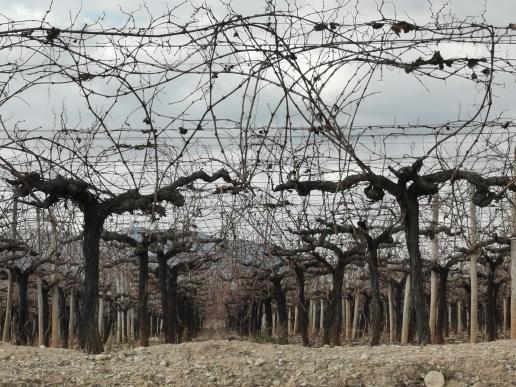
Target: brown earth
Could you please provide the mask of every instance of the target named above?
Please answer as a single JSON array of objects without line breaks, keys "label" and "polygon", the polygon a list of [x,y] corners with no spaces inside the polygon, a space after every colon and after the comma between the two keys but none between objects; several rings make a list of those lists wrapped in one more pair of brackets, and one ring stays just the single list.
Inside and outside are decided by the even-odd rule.
[{"label": "brown earth", "polygon": [[431,371],[440,371],[446,380],[446,386],[516,386],[516,341],[504,340],[489,343],[469,344],[431,345],[425,347],[386,345],[377,347],[355,346],[309,348],[293,345],[260,344],[235,340],[210,340],[176,345],[155,344],[148,348],[118,348],[102,354],[93,356],[74,350],[31,347],[18,347],[7,344],[0,344],[0,386],[33,386],[38,385],[71,386],[79,385],[96,386],[337,386],[425,386],[424,377]]}]

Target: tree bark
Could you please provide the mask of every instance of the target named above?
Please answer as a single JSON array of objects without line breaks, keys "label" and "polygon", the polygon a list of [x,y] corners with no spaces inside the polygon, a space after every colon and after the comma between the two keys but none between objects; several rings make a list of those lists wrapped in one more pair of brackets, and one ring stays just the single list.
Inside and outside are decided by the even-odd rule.
[{"label": "tree bark", "polygon": [[438,282],[437,297],[438,307],[437,316],[434,339],[434,344],[444,344],[444,334],[446,321],[447,311],[446,309],[447,305],[447,296],[446,298],[447,286],[448,274],[449,272],[447,268],[440,268],[438,275]]},{"label": "tree bark", "polygon": [[69,348],[73,348],[75,344],[75,292],[73,288],[72,288],[70,292],[69,307],[70,308],[69,313],[69,317],[68,338],[68,346]]},{"label": "tree bark", "polygon": [[498,287],[495,281],[495,277],[496,263],[488,260],[487,275],[487,292],[486,315],[486,333],[487,341],[493,341],[497,339],[497,299]]},{"label": "tree bark", "polygon": [[[470,343],[477,343],[478,325],[478,288],[477,265],[477,257],[476,253],[473,253],[470,258],[470,287],[471,291],[470,310]],[[469,214],[470,212],[470,242],[472,246],[475,246],[477,242],[477,222],[476,207],[474,203],[470,200]],[[471,195],[473,195],[475,191],[475,187],[471,185],[470,190]]]},{"label": "tree bark", "polygon": [[[438,276],[437,271],[433,268],[431,271],[431,283],[430,306],[429,323],[430,337],[431,343],[436,343],[437,307],[438,290],[437,289]],[[439,213],[439,199],[438,194],[434,194],[432,200],[432,227],[435,231],[438,227]],[[438,264],[438,242],[437,235],[435,232],[431,239],[432,243],[432,255],[431,260],[435,268]]]},{"label": "tree bark", "polygon": [[271,337],[273,332],[272,331],[273,320],[272,309],[272,301],[270,297],[268,297],[263,301],[264,303],[265,320],[266,324],[266,336]]},{"label": "tree bark", "polygon": [[309,301],[305,297],[305,281],[304,272],[302,268],[297,267],[293,270],[295,270],[297,284],[298,290],[298,302],[297,306],[298,316],[298,331],[302,338],[303,343],[304,347],[309,345],[308,326],[308,317]]},{"label": "tree bark", "polygon": [[139,264],[139,270],[138,313],[139,340],[140,346],[144,347],[149,346],[149,338],[150,332],[148,308],[148,299],[149,295],[148,282],[148,249],[144,249],[138,252]]},{"label": "tree bark", "polygon": [[370,322],[371,334],[370,345],[373,346],[379,345],[381,336],[382,328],[381,303],[378,266],[378,259],[377,246],[375,246],[370,243],[366,253],[366,257],[368,262],[369,270],[371,291],[370,314],[371,321]]},{"label": "tree bark", "polygon": [[58,287],[59,309],[60,313],[59,314],[59,320],[60,330],[59,328],[60,336],[60,340],[63,347],[67,349],[68,339],[68,311],[66,307],[66,298],[64,290],[62,287]]},{"label": "tree bark", "polygon": [[18,317],[18,323],[16,327],[16,332],[15,343],[18,345],[28,345],[30,340],[31,334],[30,323],[28,313],[28,305],[27,292],[28,288],[29,272],[27,271],[22,272],[21,270],[17,269],[16,275],[15,275],[18,288],[19,304]]},{"label": "tree bark", "polygon": [[58,284],[55,284],[51,291],[52,294],[51,299],[51,340],[53,348],[57,348],[62,347],[61,339],[60,324],[59,317],[60,313],[59,302],[59,293]]},{"label": "tree bark", "polygon": [[160,291],[161,300],[163,315],[165,343],[176,343],[177,341],[176,316],[177,290],[177,272],[168,268],[166,256],[158,253],[158,280]]},{"label": "tree bark", "polygon": [[323,344],[326,344],[334,346],[340,346],[340,339],[342,308],[342,289],[344,273],[344,264],[338,264],[332,273],[332,288],[329,295],[329,299],[325,319],[324,318],[324,301],[321,299],[321,318],[323,322]]},{"label": "tree bark", "polygon": [[401,283],[395,282],[393,284],[394,298],[394,302],[395,314],[394,312],[395,320],[395,341],[401,342],[402,331],[403,309],[403,291],[405,286],[405,281],[399,282]]},{"label": "tree bark", "polygon": [[168,277],[167,284],[167,291],[169,303],[169,314],[165,319],[165,323],[168,324],[169,338],[171,343],[179,343],[180,341],[178,333],[177,306],[177,285],[178,275],[177,270],[171,269]]},{"label": "tree bark", "polygon": [[503,315],[502,332],[505,336],[508,326],[508,301],[507,297],[504,297],[503,300]]},{"label": "tree bark", "polygon": [[274,287],[274,292],[277,308],[277,328],[278,344],[288,344],[288,317],[286,297],[285,292],[282,288],[280,279],[274,279],[271,281]]},{"label": "tree bark", "polygon": [[419,233],[419,205],[417,193],[409,189],[406,195],[406,202],[404,201],[401,206],[404,210],[405,222],[405,230],[406,242],[409,256],[410,276],[410,287],[412,296],[411,299],[416,313],[416,325],[417,341],[419,345],[425,345],[428,341],[429,328],[428,323],[429,319],[423,287],[424,283],[424,279],[422,269],[422,262],[420,250]]},{"label": "tree bark", "polygon": [[84,281],[82,293],[83,302],[82,303],[80,326],[80,347],[86,350],[87,353],[97,354],[103,352],[103,347],[100,335],[98,331],[98,326],[96,318],[96,312],[98,296],[99,282],[99,246],[103,227],[104,219],[98,212],[95,206],[91,208],[86,208],[84,212],[84,235],[83,244],[84,270]]},{"label": "tree bark", "polygon": [[463,314],[462,301],[459,299],[457,302],[457,333],[460,334],[463,332],[463,322],[462,318]]},{"label": "tree bark", "polygon": [[393,283],[389,282],[388,287],[388,301],[389,323],[389,339],[391,344],[394,343],[395,332],[394,321],[394,312],[393,293],[392,284]]},{"label": "tree bark", "polygon": [[44,332],[44,315],[43,292],[43,288],[42,279],[38,277],[37,284],[37,291],[38,313],[38,345],[45,345]]},{"label": "tree bark", "polygon": [[[512,225],[511,248],[511,267],[510,271],[511,275],[511,309],[510,316],[511,314],[510,322],[511,326],[510,329],[511,339],[516,340],[516,192],[512,192]],[[513,174],[516,178],[516,146],[515,148],[514,155]]]}]

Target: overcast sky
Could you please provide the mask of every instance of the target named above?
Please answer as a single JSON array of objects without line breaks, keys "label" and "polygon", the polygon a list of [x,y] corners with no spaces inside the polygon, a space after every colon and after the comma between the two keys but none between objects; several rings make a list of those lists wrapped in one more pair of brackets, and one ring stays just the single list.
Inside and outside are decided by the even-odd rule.
[{"label": "overcast sky", "polygon": [[[226,15],[226,7],[217,0],[194,1],[166,1],[152,0],[145,2],[138,0],[126,0],[122,1],[110,0],[53,0],[52,12],[48,16],[48,20],[55,24],[66,25],[69,16],[74,17],[81,10],[78,20],[78,24],[92,21],[99,17],[105,15],[106,25],[115,24],[125,19],[119,8],[127,12],[141,9],[144,5],[155,15],[177,6],[177,15],[189,16],[191,8],[189,3],[196,5],[206,4],[221,16]],[[514,14],[514,2],[510,0],[444,0],[433,1],[421,0],[397,0],[393,1],[383,1],[382,13],[387,17],[411,18],[419,23],[425,23],[432,13],[437,13],[442,9],[441,15],[454,14],[460,19],[470,17],[478,20],[483,16],[488,23],[504,26],[515,21],[507,19]],[[377,5],[382,1],[363,0],[359,1],[315,0],[298,0],[296,3],[305,14],[335,7],[340,4],[345,4],[349,11],[342,12],[352,14],[355,3],[359,3],[359,9],[363,18],[378,18]],[[1,13],[15,20],[31,18],[40,19],[49,8],[51,1],[39,0],[18,0],[14,1],[2,0]],[[264,0],[250,1],[244,0],[234,0],[229,2],[234,10],[245,16],[265,11],[267,1]],[[278,9],[287,9],[286,1],[276,1]],[[145,15],[142,11],[141,18],[145,20]],[[294,0],[289,2],[294,5]]]},{"label": "overcast sky", "polygon": [[[372,94],[359,109],[355,123],[361,125],[379,124],[436,123],[469,118],[483,96],[484,86],[463,78],[446,81],[431,79],[421,80],[399,69],[384,68],[372,78],[368,92]],[[308,15],[309,19],[318,20],[320,10],[336,8],[333,15],[340,23],[367,22],[385,17],[412,21],[420,25],[431,23],[437,14],[443,23],[451,20],[480,21],[504,27],[516,21],[515,0],[448,0],[444,1],[408,0],[386,1],[380,11],[377,0],[338,1],[299,0],[296,6],[278,1],[278,10],[298,9],[300,15]],[[127,13],[134,12],[136,26],[145,27],[149,21],[149,13],[156,17],[175,7],[173,21],[179,24],[195,20],[191,4],[200,5],[202,1],[151,1],[125,0],[121,2],[110,0],[56,0],[52,2],[43,0],[0,0],[0,23],[9,20],[19,21],[31,19],[37,21],[45,17],[48,24],[63,29],[73,26],[79,29],[100,19],[99,24],[106,28],[119,27],[127,21]],[[10,126],[19,121],[21,127],[29,130],[39,128],[36,132],[45,136],[53,136],[52,128],[60,128],[63,110],[68,118],[67,127],[84,127],[92,122],[85,112],[84,100],[75,84],[65,86],[45,84],[31,89],[22,95],[23,99],[15,99],[0,107],[0,113]],[[502,114],[509,119],[516,118],[515,78],[495,74],[494,101],[491,117]],[[142,125],[142,111],[134,111],[137,107],[135,100],[128,97],[119,99],[117,107],[107,118],[108,124],[114,127]],[[189,94],[195,81],[190,77],[183,77],[168,86],[155,109],[161,113],[179,108],[169,103]],[[268,87],[262,90],[253,112],[256,125],[263,125],[268,119],[270,110],[281,94],[277,88]],[[388,144],[390,156],[417,155],[419,151],[432,145],[432,141],[416,140],[393,137]],[[200,158],[223,157],[212,139],[194,143],[185,159],[198,163]],[[486,47],[444,44],[439,47],[444,57],[457,56],[486,56]],[[261,0],[235,0],[231,4],[234,11],[245,16],[265,12],[268,2]],[[231,98],[216,108],[217,117],[238,120],[242,112],[242,98]],[[342,69],[334,78],[325,92],[329,100],[337,97],[353,73],[353,69]],[[218,18],[226,16],[229,9],[219,1],[207,1],[203,3],[210,7]],[[108,91],[111,87],[102,79],[94,79],[88,83],[97,90]],[[134,163],[129,165],[135,173],[141,168],[144,152],[135,153]],[[515,59],[514,48],[503,47],[497,55]],[[216,84],[215,90],[221,93],[233,83],[222,80]],[[193,118],[201,113],[203,104],[191,109],[187,118]],[[126,138],[125,142],[139,144],[146,140],[141,134],[135,139]],[[237,164],[241,155],[233,148],[233,153],[227,156]],[[102,164],[107,173],[117,169],[116,165]],[[101,110],[103,101],[96,98],[94,107]],[[180,125],[188,126],[183,122],[176,122],[171,126],[176,132]],[[168,124],[156,118],[157,127]],[[211,216],[218,217],[220,213],[214,212]],[[4,59],[5,53],[0,53],[0,59]],[[207,24],[206,19],[196,21]],[[178,140],[178,150],[183,144]],[[103,55],[113,55],[106,51]]]},{"label": "overcast sky", "polygon": [[[457,79],[446,81],[431,79],[421,80],[399,69],[387,68],[374,76],[368,91],[372,94],[360,108],[355,123],[360,125],[441,122],[468,118],[483,97],[484,87],[466,79]],[[316,20],[321,9],[329,10],[339,6],[337,20],[350,24],[355,16],[359,22],[377,20],[383,17],[411,20],[420,25],[432,22],[432,15],[439,15],[441,21],[459,20],[482,21],[499,26],[505,26],[516,21],[507,17],[514,14],[514,0],[464,1],[423,1],[405,0],[385,2],[380,12],[377,1],[297,1],[299,15],[307,15]],[[127,19],[127,13],[135,11],[135,24],[144,27],[149,19],[148,12],[156,17],[173,8],[176,23],[192,21],[192,5],[202,5],[201,1],[177,2],[126,0],[122,2],[94,0],[81,1],[71,0],[61,0],[49,1],[19,0],[15,1],[0,0],[2,14],[12,20],[41,20],[44,16],[49,24],[61,28],[67,28],[73,23],[77,29],[102,17],[101,25],[105,28],[122,25]],[[3,117],[9,119],[11,123],[22,117],[25,129],[58,126],[63,107],[71,125],[84,125],[86,120],[77,106],[81,105],[81,97],[76,87],[46,85],[30,89],[30,94],[24,94],[24,103],[15,101],[3,106]],[[514,92],[515,78],[501,76],[495,78],[493,117],[500,113],[509,118],[515,116],[516,97]],[[108,117],[114,126],[120,126],[125,122],[141,124],[142,116],[130,113],[136,107],[134,100],[120,100],[119,107]],[[270,107],[278,97],[277,90],[270,88],[263,90],[255,114],[258,118],[255,124],[260,125],[266,121]],[[160,101],[164,109],[175,109],[168,106],[170,101],[190,92],[193,80],[183,77],[166,91],[168,96]],[[440,49],[444,57],[486,55],[486,48],[443,44]],[[246,15],[265,12],[267,1],[240,1],[230,3],[234,11]],[[217,108],[217,118],[238,118],[241,112],[238,99],[230,99]],[[338,95],[352,71],[341,70],[325,91],[330,99]],[[228,13],[228,8],[219,1],[204,1],[220,19]],[[278,9],[295,9],[294,3],[278,2]],[[393,152],[407,152],[407,145],[400,140],[401,146],[393,146]],[[95,80],[90,84],[100,89],[109,87]],[[499,55],[511,57],[515,49],[507,48],[507,52]],[[191,118],[202,110],[192,109],[189,114]],[[225,85],[219,82],[215,87],[222,91]],[[185,123],[177,122],[175,128]]]}]

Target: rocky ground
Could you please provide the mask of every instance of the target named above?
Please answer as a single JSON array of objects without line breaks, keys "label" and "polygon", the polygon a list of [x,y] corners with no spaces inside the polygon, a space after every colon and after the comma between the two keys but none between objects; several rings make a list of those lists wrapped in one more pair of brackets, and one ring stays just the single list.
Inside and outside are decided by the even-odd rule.
[{"label": "rocky ground", "polygon": [[155,344],[148,348],[114,348],[103,354],[91,356],[74,350],[28,347],[18,347],[7,344],[0,344],[0,386],[28,386],[43,385],[66,386],[78,385],[99,386],[342,386],[423,386],[443,386],[442,377],[447,386],[516,386],[516,342],[508,340],[475,344],[455,344],[438,346],[430,345],[425,347],[386,345],[372,348],[367,346],[343,347],[304,348],[297,345],[260,344],[235,340],[210,340],[176,345]]}]

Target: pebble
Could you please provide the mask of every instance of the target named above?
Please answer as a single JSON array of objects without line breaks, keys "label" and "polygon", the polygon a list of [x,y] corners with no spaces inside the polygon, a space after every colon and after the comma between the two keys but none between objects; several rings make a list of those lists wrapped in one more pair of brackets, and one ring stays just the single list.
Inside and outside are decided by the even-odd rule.
[{"label": "pebble", "polygon": [[428,387],[444,387],[445,381],[444,375],[441,372],[437,371],[430,371],[424,378],[425,386]]},{"label": "pebble", "polygon": [[[189,387],[201,385],[302,387],[307,386],[333,386],[340,382],[344,385],[354,386],[365,385],[369,386],[414,385],[462,387],[468,386],[485,387],[486,381],[495,380],[501,385],[511,385],[511,377],[516,367],[516,347],[508,340],[499,340],[496,351],[490,343],[483,343],[473,346],[458,344],[449,345],[446,351],[439,351],[439,346],[421,348],[410,346],[397,347],[388,345],[372,348],[365,346],[345,346],[341,349],[309,348],[293,345],[279,347],[271,344],[257,344],[244,341],[193,342],[180,345],[153,345],[147,348],[131,349],[114,344],[109,354],[89,355],[74,350],[48,349],[42,352],[36,347],[18,347],[0,343],[0,358],[5,358],[0,363],[0,385],[69,385],[150,386],[171,385],[179,387]],[[374,359],[375,366],[368,365]]]}]

